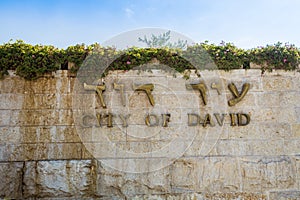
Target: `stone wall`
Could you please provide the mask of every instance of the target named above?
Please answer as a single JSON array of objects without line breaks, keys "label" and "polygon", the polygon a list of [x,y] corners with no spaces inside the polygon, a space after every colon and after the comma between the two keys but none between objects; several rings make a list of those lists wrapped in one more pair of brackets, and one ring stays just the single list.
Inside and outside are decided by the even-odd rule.
[{"label": "stone wall", "polygon": [[[189,148],[175,161],[159,170],[143,173],[127,173],[113,169],[94,158],[94,153],[88,149],[79,132],[73,116],[75,77],[70,76],[67,71],[58,71],[54,74],[30,82],[13,75],[0,80],[0,197],[6,199],[169,199],[300,199],[300,73],[294,72],[276,71],[262,75],[260,70],[234,70],[229,72],[219,71],[203,71],[202,77],[208,77],[205,81],[210,92],[208,96],[208,105],[204,105],[199,97],[200,112],[182,106],[183,111],[196,113],[200,114],[209,113],[247,113],[252,118],[247,126],[232,126],[229,116],[225,117],[223,126],[204,126],[200,125],[186,127],[195,129],[197,134]],[[129,72],[124,73],[129,78],[152,81],[156,75],[169,88],[181,88],[181,104],[188,105],[191,99],[185,98],[186,83],[193,82],[197,77],[192,75],[188,81],[179,76],[175,77],[158,72]],[[243,83],[250,83],[250,89],[242,101],[230,108],[226,102],[233,97],[227,86],[230,81],[234,83],[240,93]],[[111,84],[122,76],[123,72],[114,72],[106,78],[107,90],[103,93],[105,102],[113,101]],[[137,93],[138,97],[129,104],[133,107],[150,107],[145,93]],[[214,142],[207,151],[203,152],[203,133],[215,136],[217,140],[207,140],[204,145]],[[172,100],[158,92],[153,94],[156,102],[164,102],[171,106]],[[221,96],[211,86],[215,81],[214,77],[224,84],[220,89]],[[93,105],[99,103],[96,98],[92,101]],[[120,96],[114,96],[119,102]],[[175,116],[171,112],[171,119]]]}]

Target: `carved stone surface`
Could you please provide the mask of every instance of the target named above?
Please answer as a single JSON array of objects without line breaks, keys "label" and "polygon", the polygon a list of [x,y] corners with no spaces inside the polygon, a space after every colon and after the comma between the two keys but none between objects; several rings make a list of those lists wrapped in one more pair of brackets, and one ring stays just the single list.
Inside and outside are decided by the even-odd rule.
[{"label": "carved stone surface", "polygon": [[[197,84],[199,78],[192,72],[188,81],[179,76],[175,77],[159,71],[147,72],[130,71],[126,72],[114,71],[105,78],[106,88],[102,92],[103,100],[112,114],[111,119],[105,117],[106,112],[97,98],[97,93],[91,91],[80,99],[73,96],[75,78],[68,75],[67,71],[57,71],[53,76],[43,77],[33,81],[26,81],[16,76],[10,76],[0,81],[0,198],[7,199],[161,199],[165,200],[190,199],[262,199],[270,200],[277,199],[300,199],[300,73],[283,71],[267,72],[262,76],[259,70],[241,70],[223,71],[201,71],[202,78],[207,77],[204,82],[208,93],[205,97],[207,101],[205,105],[199,91],[187,90],[186,84]],[[178,159],[161,169],[145,173],[128,173],[116,170],[94,159],[94,153],[84,143],[90,139],[101,146],[98,150],[110,148],[112,142],[119,148],[137,153],[149,152],[161,147],[176,136],[177,126],[180,122],[186,125],[182,130],[185,134],[194,129],[197,134],[188,149]],[[101,127],[102,133],[107,133],[110,143],[105,142],[103,135],[78,134],[76,121],[72,103],[78,104],[87,109],[91,107],[102,111]],[[250,116],[250,123],[244,126],[245,117],[239,126],[237,121],[233,127],[230,114],[244,113]],[[228,100],[240,97],[245,83],[250,83],[249,90],[234,106],[228,106]],[[146,91],[134,91],[133,85],[151,84],[155,86],[147,96]],[[159,134],[153,134],[151,140],[138,141],[135,136],[142,133],[145,138],[154,132]],[[155,110],[157,116],[148,116],[144,114],[155,106],[165,105]],[[131,164],[136,169],[148,167],[147,157],[141,157],[146,160],[138,165]],[[198,114],[200,121],[194,124],[194,119],[188,120],[188,113]],[[227,86],[234,83],[238,95],[234,96]],[[178,147],[189,141],[183,136],[177,136],[181,139],[177,141]],[[96,114],[88,123],[98,122]],[[113,83],[123,84],[122,89],[114,87]],[[131,111],[130,116],[125,116],[126,107]],[[219,125],[221,117],[224,117],[223,126]],[[151,92],[152,98],[152,106],[148,97]],[[119,158],[120,165],[124,164],[123,158]],[[199,110],[194,110],[195,102]],[[163,115],[168,111],[171,116]],[[206,114],[210,114],[210,118],[206,118]],[[206,121],[206,126],[201,125]],[[89,95],[96,97],[91,99]],[[108,120],[112,120],[108,126]]]}]

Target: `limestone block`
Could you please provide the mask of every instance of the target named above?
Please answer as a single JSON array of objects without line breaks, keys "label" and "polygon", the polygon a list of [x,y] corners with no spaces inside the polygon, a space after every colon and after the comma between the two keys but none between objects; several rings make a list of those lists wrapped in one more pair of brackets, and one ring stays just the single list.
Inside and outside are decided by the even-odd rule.
[{"label": "limestone block", "polygon": [[255,124],[253,125],[257,126],[257,130],[256,135],[254,132],[254,139],[277,139],[283,138],[288,139],[291,137],[292,137],[292,129],[290,124],[288,123],[281,123],[277,122],[279,123],[263,123]]},{"label": "limestone block", "polygon": [[24,102],[21,103],[23,103],[22,106],[23,109],[29,109],[33,110],[36,109],[40,110],[45,109],[54,109],[55,107],[56,99],[56,95],[55,93],[51,94],[40,94],[28,93],[24,95]]},{"label": "limestone block", "polygon": [[81,159],[82,157],[82,153],[83,145],[80,143],[51,143],[47,145],[47,158],[50,159],[56,160],[57,159]]},{"label": "limestone block", "polygon": [[64,110],[66,109],[59,109],[61,110],[56,110],[56,115],[57,119],[56,123],[53,123],[49,122],[45,124],[54,125],[74,125],[73,114],[72,110],[70,109]]},{"label": "limestone block", "polygon": [[170,167],[168,166],[166,167],[161,169],[153,172],[150,172],[144,175],[145,174],[141,174],[140,177],[142,180],[144,179],[143,183],[153,190],[157,192],[168,193],[172,192],[171,191],[170,178],[169,180],[170,172]]},{"label": "limestone block", "polygon": [[167,76],[167,86],[171,91],[182,92],[186,91],[186,84],[191,82],[181,77],[176,76],[178,77],[169,76],[168,78]]},{"label": "limestone block", "polygon": [[[137,108],[135,109],[130,109],[130,117],[128,119],[128,124],[133,125],[141,125],[145,126],[145,118],[149,112],[150,111],[152,111],[148,108]],[[151,112],[150,114],[154,114],[157,115],[160,113],[155,113]]]},{"label": "limestone block", "polygon": [[[97,105],[100,103],[96,102],[100,100],[96,99],[99,98],[95,95],[97,94],[91,93],[76,93],[72,95],[72,108],[75,109],[87,110],[92,108],[95,109],[96,105],[99,107],[101,105]],[[63,100],[60,99],[56,101],[58,102],[56,103],[60,102],[60,104],[63,103]],[[104,94],[103,93],[104,98],[104,102],[107,103],[106,99]],[[57,106],[59,106],[58,104]]]},{"label": "limestone block", "polygon": [[9,126],[10,122],[11,112],[11,110],[0,110],[0,126]]},{"label": "limestone block", "polygon": [[57,78],[68,77],[68,70],[55,70],[57,71],[53,72],[55,77]]},{"label": "limestone block", "polygon": [[232,192],[238,192],[241,188],[241,175],[239,167],[239,163],[237,159],[233,158],[215,157],[210,157],[202,159],[197,162],[203,162],[203,164],[201,163],[201,167],[197,169],[199,178],[198,187],[198,191],[213,192],[217,191],[221,193]]},{"label": "limestone block", "polygon": [[205,198],[206,195],[200,193],[196,193],[190,192],[189,193],[185,193],[171,194],[167,194],[166,196],[166,200],[186,200],[184,199],[189,200],[205,200],[208,198]]},{"label": "limestone block", "polygon": [[11,109],[9,110],[16,109],[22,109],[23,105],[24,96],[23,94],[19,94],[3,93],[5,94],[0,94],[0,100],[1,104],[0,105],[0,109]]},{"label": "limestone block", "polygon": [[260,123],[264,122],[283,123],[293,123],[297,122],[298,119],[297,110],[291,107],[287,107],[283,108],[278,107],[268,108],[260,107],[260,109],[255,109],[251,112],[251,116],[252,122],[256,122]]},{"label": "limestone block", "polygon": [[246,142],[246,145],[250,148],[246,155],[254,155],[258,156],[263,155],[273,156],[278,155],[276,156],[282,155],[285,150],[284,141],[281,139],[274,139],[266,141],[264,140],[250,140]]},{"label": "limestone block", "polygon": [[103,196],[120,196],[124,198],[124,195],[121,190],[122,185],[124,185],[125,181],[123,176],[124,176],[121,172],[114,170],[110,168],[107,169],[102,167],[100,163],[98,161],[97,170],[96,194]]},{"label": "limestone block", "polygon": [[300,124],[293,124],[291,130],[292,128],[292,137],[294,138],[298,138],[299,140],[300,136]]},{"label": "limestone block", "polygon": [[0,198],[9,199],[21,199],[22,197],[22,186],[23,162],[2,162],[4,163],[0,163],[0,180],[1,178],[0,187]]},{"label": "limestone block", "polygon": [[284,141],[284,148],[285,146],[283,153],[284,151],[285,155],[298,155],[300,151],[300,139],[296,138],[298,139],[288,139]]},{"label": "limestone block", "polygon": [[3,126],[5,127],[0,127],[0,143],[3,144],[20,143],[22,140],[21,141],[22,137],[20,130],[20,127],[15,127]]},{"label": "limestone block", "polygon": [[43,94],[54,94],[56,91],[56,79],[52,77],[43,77],[36,80],[29,81],[25,81],[25,85],[24,87],[25,93]]},{"label": "limestone block", "polygon": [[39,126],[48,125],[56,125],[58,122],[58,111],[56,111],[51,109],[47,109],[45,110],[12,110],[12,112],[10,118],[10,125],[13,126],[36,126],[41,125]]},{"label": "limestone block", "polygon": [[239,91],[241,91],[244,83],[248,83],[250,84],[250,88],[249,91],[254,92],[262,92],[263,90],[263,86],[262,82],[261,75],[257,76],[247,76],[242,74],[242,75],[231,76],[231,73],[229,72],[223,72],[220,74],[224,73],[224,76],[221,76],[220,79],[221,80],[224,87],[224,91],[221,93],[230,93],[228,86],[230,83],[234,83],[238,90]]},{"label": "limestone block", "polygon": [[294,87],[293,82],[291,77],[279,76],[267,76],[262,78],[263,87],[264,91],[286,91],[294,89]]},{"label": "limestone block", "polygon": [[[42,142],[40,143],[61,142],[80,142],[81,140],[77,134],[74,126],[37,126],[39,127],[33,126],[26,126],[22,127],[15,127],[16,131],[12,134],[8,135],[16,140],[17,140],[19,134],[22,140],[18,140],[19,142],[26,143],[37,143]],[[12,131],[11,129],[10,132]]]},{"label": "limestone block", "polygon": [[300,88],[300,83],[299,76],[300,78],[299,73],[295,73],[291,75],[296,78],[293,78],[293,82],[295,89],[298,88]]},{"label": "limestone block", "polygon": [[70,94],[63,94],[57,93],[56,96],[55,108],[58,109],[72,109],[72,95]]},{"label": "limestone block", "polygon": [[73,84],[74,84],[73,78],[67,77],[64,73],[62,76],[56,77],[56,86],[55,84],[56,88],[56,93],[63,94],[67,94],[71,92],[73,88]]},{"label": "limestone block", "polygon": [[185,160],[181,159],[183,160],[177,160],[172,166],[170,170],[171,176],[171,185],[174,191],[177,187],[182,188],[188,189],[193,187],[196,183],[195,170],[195,164],[193,161],[189,160]]},{"label": "limestone block", "polygon": [[54,142],[62,142],[69,143],[74,142],[79,143],[77,142],[82,142],[81,138],[79,136],[76,131],[76,128],[73,126],[56,126],[56,129],[53,128],[53,129],[50,128],[51,141]]},{"label": "limestone block", "polygon": [[0,88],[1,94],[5,93],[22,94],[25,92],[25,81],[24,79],[17,76],[15,77],[6,77],[4,80],[0,81]]},{"label": "limestone block", "polygon": [[[248,92],[244,98],[234,106],[234,107],[242,109],[246,107],[256,107],[257,103],[256,102],[256,97],[255,93],[249,92]],[[232,95],[232,93],[228,94],[226,96],[225,102],[227,98],[227,104],[229,100],[234,99],[236,98]],[[223,106],[227,106],[225,103]],[[240,89],[239,91],[241,91]]]},{"label": "limestone block", "polygon": [[150,200],[166,200],[166,199],[165,195],[136,195],[130,198],[133,200],[142,200],[140,199],[147,200],[145,199]]},{"label": "limestone block", "polygon": [[300,198],[300,191],[298,190],[291,190],[289,191],[271,191],[269,194],[269,199],[272,200],[270,199],[284,200],[288,199],[289,200],[299,200]]},{"label": "limestone block", "polygon": [[297,118],[295,119],[297,119],[297,123],[300,123],[300,107],[296,107],[295,110]]},{"label": "limestone block", "polygon": [[281,103],[280,98],[280,93],[278,92],[266,92],[262,93],[259,93],[257,96],[257,104],[262,107],[279,107]]},{"label": "limestone block", "polygon": [[293,91],[289,92],[288,90],[287,92],[283,91],[285,92],[280,92],[279,95],[280,98],[279,101],[278,101],[281,107],[288,107],[286,106],[297,107],[299,105],[300,99],[300,92],[298,91]]},{"label": "limestone block", "polygon": [[298,189],[300,189],[300,175],[299,177],[300,171],[300,157],[298,156],[295,157],[296,167],[297,181],[298,185]]},{"label": "limestone block", "polygon": [[290,158],[281,156],[283,157],[277,156],[279,157],[266,157],[262,159],[261,158],[260,164],[261,162],[261,177],[263,190],[285,189],[294,188],[296,183],[295,168],[294,170],[293,164]]},{"label": "limestone block", "polygon": [[[23,190],[26,197],[33,197],[33,196],[41,198],[48,197],[76,197],[81,198],[79,197],[89,196],[93,194],[93,183],[94,165],[91,160],[83,160],[79,161],[75,160],[69,161],[42,161],[31,163],[33,162],[27,162],[26,164]],[[36,188],[36,191],[31,189]]]},{"label": "limestone block", "polygon": [[37,175],[38,177],[37,170],[37,162],[33,161],[27,161],[29,162],[25,162],[24,170],[23,185],[22,187],[23,191],[24,198],[36,197],[38,195],[38,191],[37,182],[39,181]]},{"label": "limestone block", "polygon": [[[196,108],[204,107],[204,105],[200,92],[196,90],[189,90],[181,92],[174,91],[174,93],[164,93],[160,94],[162,99],[161,106],[165,108],[171,109],[174,108],[178,108],[182,109],[191,108],[198,109]],[[208,103],[213,100],[208,97]]]},{"label": "limestone block", "polygon": [[9,154],[9,160],[12,161],[23,161],[32,160],[47,159],[48,155],[47,149],[47,145],[42,143],[40,144],[18,144],[8,145],[6,146],[6,150]]},{"label": "limestone block", "polygon": [[35,143],[29,144],[31,143],[27,144],[12,144],[4,145],[3,148],[3,155],[7,160],[14,161],[40,160],[51,159],[57,160],[58,159],[81,159],[82,155],[82,144],[80,143]]},{"label": "limestone block", "polygon": [[259,162],[260,157],[245,157],[240,160],[240,168],[242,176],[242,179],[243,189],[246,193],[247,192],[261,191],[262,189],[261,165]]},{"label": "limestone block", "polygon": [[[137,108],[150,108],[151,106],[150,101],[149,103],[148,97],[145,92],[140,91],[136,91],[130,96],[129,97],[129,107],[130,109]],[[157,102],[159,97],[156,94],[156,97],[154,97],[154,101]]]},{"label": "limestone block", "polygon": [[213,193],[205,194],[205,199],[219,200],[220,199],[225,200],[225,199],[243,200],[251,199],[256,200],[266,200],[267,198],[265,194],[261,194],[260,192],[248,192],[250,193],[243,192],[239,192],[221,193],[215,193],[217,192]]},{"label": "limestone block", "polygon": [[121,192],[126,196],[130,198],[136,195],[142,194],[146,194],[149,193],[149,188],[145,185],[138,183],[140,182],[135,181],[131,182],[132,181],[127,181],[126,184],[123,185],[121,189]]},{"label": "limestone block", "polygon": [[231,156],[236,155],[234,156],[252,155],[253,150],[252,149],[251,144],[247,143],[249,142],[245,140],[218,140],[215,146],[210,145],[215,148],[213,148],[213,149],[209,155],[214,156],[212,155],[225,156]]},{"label": "limestone block", "polygon": [[8,149],[8,145],[6,144],[0,144],[0,161],[8,161],[9,159],[9,151],[6,149]]},{"label": "limestone block", "polygon": [[258,124],[253,123],[249,122],[251,123],[246,126],[241,126],[237,127],[229,126],[228,129],[228,138],[231,139],[259,139],[267,137],[265,133],[259,132],[257,129],[259,128]]}]

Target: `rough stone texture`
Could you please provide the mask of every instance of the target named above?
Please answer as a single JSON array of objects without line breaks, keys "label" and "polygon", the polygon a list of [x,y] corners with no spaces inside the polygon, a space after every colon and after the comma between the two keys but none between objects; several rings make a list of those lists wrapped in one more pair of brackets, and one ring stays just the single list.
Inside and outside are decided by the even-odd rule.
[{"label": "rough stone texture", "polygon": [[[79,93],[74,99],[74,89],[75,78],[69,75],[67,71],[58,71],[51,76],[46,76],[33,81],[27,81],[17,76],[9,76],[0,82],[0,198],[7,199],[162,199],[166,200],[191,199],[300,199],[300,73],[296,72],[275,71],[261,75],[260,70],[241,70],[223,71],[201,71],[201,80],[205,82],[208,90],[208,102],[205,107],[198,91],[187,90],[185,85],[200,80],[192,71],[189,81],[157,70],[150,72],[127,71],[129,72],[114,71],[105,78],[107,88],[103,95],[109,109],[104,110],[100,105],[95,92]],[[152,172],[142,173],[128,173],[116,170],[93,158],[96,154],[115,146],[109,154],[105,154],[104,158],[117,155],[119,149],[136,153],[152,152],[163,147],[177,137],[176,144],[168,151],[173,152],[175,147],[179,148],[189,143],[187,134],[195,131],[196,135],[188,149],[170,164]],[[107,119],[103,120],[101,130],[102,135],[87,128],[83,134],[79,133],[74,105],[79,105],[79,109],[95,109],[100,113],[112,112],[116,114],[113,119],[113,128],[107,128]],[[232,107],[227,106],[227,101],[233,97],[227,86],[230,83],[235,83],[239,93],[246,82],[251,84],[249,92],[242,101]],[[152,108],[145,93],[132,90],[132,83],[156,83],[153,95],[157,106]],[[187,126],[188,122],[186,113],[198,114],[202,120],[207,113],[211,114],[214,126],[203,127],[201,123],[196,126]],[[246,126],[230,126],[231,121],[228,113],[248,113],[252,121]],[[146,127],[144,118],[147,111],[156,114],[160,117],[158,127]],[[135,171],[150,165],[146,157],[136,157],[146,161],[137,165],[125,162],[126,157],[115,159],[121,165],[130,165]],[[113,89],[112,82],[124,83],[126,109],[121,105],[121,93]],[[162,122],[161,113],[171,112],[169,127],[161,127]],[[118,115],[129,111],[131,115],[128,121],[129,127],[122,127],[123,120]],[[224,126],[219,126],[214,116],[215,113],[227,113],[224,119]],[[214,83],[221,83],[220,94],[210,86]],[[96,123],[98,118],[92,118],[89,123]],[[186,125],[183,129],[178,129],[181,122]],[[139,140],[136,136],[143,136],[144,140]]]},{"label": "rough stone texture", "polygon": [[36,197],[40,198],[45,197],[78,197],[92,196],[94,188],[94,182],[93,178],[95,174],[93,161],[89,160],[84,160],[78,161],[74,160],[62,161],[40,161],[38,162],[34,161],[26,162],[25,168],[24,177],[23,189],[25,198],[32,197]]},{"label": "rough stone texture", "polygon": [[0,187],[0,197],[4,197],[14,199],[18,199],[22,197],[22,188],[24,175],[23,168],[24,162],[8,162],[4,163],[0,163],[0,178],[1,182]]}]

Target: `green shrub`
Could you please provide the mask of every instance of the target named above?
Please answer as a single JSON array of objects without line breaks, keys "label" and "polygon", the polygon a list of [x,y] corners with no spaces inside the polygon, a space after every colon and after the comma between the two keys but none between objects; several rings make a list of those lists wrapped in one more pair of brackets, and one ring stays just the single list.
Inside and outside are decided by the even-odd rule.
[{"label": "green shrub", "polygon": [[[60,49],[47,45],[32,45],[24,43],[21,39],[14,42],[10,41],[0,46],[0,78],[8,74],[7,70],[16,70],[18,75],[27,79],[35,79],[46,73],[61,69],[67,69],[68,62],[74,63],[75,67],[71,68],[72,72],[76,72],[81,65],[93,67],[110,64],[107,70],[129,70],[136,66],[142,65],[152,61],[155,58],[161,63],[173,68],[179,72],[183,72],[186,69],[198,68],[202,69],[206,69],[210,66],[217,66],[218,69],[228,70],[241,68],[248,69],[250,61],[262,66],[262,71],[276,69],[294,70],[298,69],[300,54],[299,49],[294,45],[278,43],[274,45],[268,45],[265,47],[260,47],[249,50],[245,50],[238,48],[231,43],[226,43],[222,42],[220,45],[210,44],[206,42],[187,47],[187,50],[167,48],[132,48],[122,51],[118,51],[114,48],[110,47],[102,47],[98,44],[95,44],[87,46],[83,44],[71,46],[65,49]],[[86,56],[90,56],[88,60]],[[217,65],[209,65],[213,63]]]},{"label": "green shrub", "polygon": [[227,43],[223,42],[219,45],[212,44],[208,44],[207,42],[201,44],[202,47],[207,51],[214,61],[218,68],[219,69],[227,70],[244,68],[248,68],[249,65],[248,54],[245,50],[238,48],[231,43]]},{"label": "green shrub", "polygon": [[283,45],[283,44],[279,42],[273,45],[268,45],[265,47],[260,47],[252,49],[249,52],[251,62],[255,63],[262,66],[262,71],[269,70],[267,71],[272,71],[272,69],[277,69],[294,70],[298,68],[299,64],[299,49],[296,48],[295,45],[287,44]]}]

